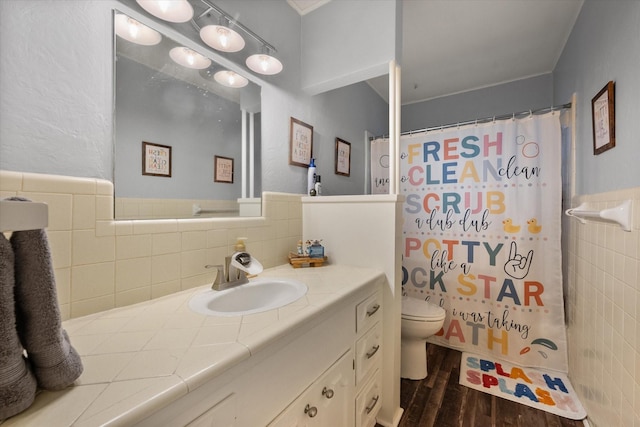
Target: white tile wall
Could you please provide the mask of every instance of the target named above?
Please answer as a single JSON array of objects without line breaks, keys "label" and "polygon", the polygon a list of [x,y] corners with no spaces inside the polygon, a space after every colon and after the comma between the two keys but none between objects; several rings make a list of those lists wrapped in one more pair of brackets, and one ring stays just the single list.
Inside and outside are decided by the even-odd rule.
[{"label": "white tile wall", "polygon": [[568,264],[567,316],[569,345],[569,373],[573,386],[579,394],[592,426],[602,427],[617,426],[640,426],[640,286],[638,282],[640,275],[640,188],[576,197],[571,206],[586,202],[595,209],[610,208],[627,199],[633,199],[633,226],[631,232],[625,232],[619,226],[591,221],[581,225],[577,220],[571,221],[569,231],[569,256],[565,260]]},{"label": "white tile wall", "polygon": [[103,180],[6,171],[0,171],[0,198],[19,195],[34,201],[47,202],[49,209],[49,223],[47,233],[52,253],[59,302],[63,319],[81,316],[158,297],[181,290],[212,282],[215,272],[204,268],[205,264],[221,264],[225,256],[231,254],[237,237],[247,237],[247,249],[267,268],[286,263],[288,254],[302,237],[302,213],[300,195],[277,193],[264,193],[262,218],[219,218],[140,220],[114,221],[113,184]]}]

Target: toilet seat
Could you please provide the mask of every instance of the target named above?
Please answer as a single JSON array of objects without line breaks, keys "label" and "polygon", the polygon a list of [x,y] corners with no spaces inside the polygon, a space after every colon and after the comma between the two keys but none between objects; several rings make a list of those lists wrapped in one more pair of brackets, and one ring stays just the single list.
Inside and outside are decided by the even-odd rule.
[{"label": "toilet seat", "polygon": [[446,313],[443,308],[429,302],[407,296],[402,296],[402,319],[416,321],[420,321],[424,322],[427,321],[432,322],[444,320]]}]

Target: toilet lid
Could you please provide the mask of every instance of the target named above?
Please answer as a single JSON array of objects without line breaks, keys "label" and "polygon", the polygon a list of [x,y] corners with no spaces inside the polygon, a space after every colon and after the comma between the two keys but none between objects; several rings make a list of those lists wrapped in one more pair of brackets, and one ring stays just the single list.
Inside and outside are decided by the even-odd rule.
[{"label": "toilet lid", "polygon": [[432,320],[434,321],[443,319],[446,313],[444,309],[429,302],[407,296],[402,296],[402,318],[409,319],[413,318],[417,320]]}]

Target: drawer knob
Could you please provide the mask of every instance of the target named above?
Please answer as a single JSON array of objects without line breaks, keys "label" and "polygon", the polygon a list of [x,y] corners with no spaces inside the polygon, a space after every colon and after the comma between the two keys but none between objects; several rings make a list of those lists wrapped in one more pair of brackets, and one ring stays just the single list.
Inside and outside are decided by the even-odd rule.
[{"label": "drawer knob", "polygon": [[326,388],[328,387],[324,387],[322,391],[322,395],[326,397],[327,399],[331,399],[334,395],[334,391],[331,389]]},{"label": "drawer knob", "polygon": [[304,413],[308,415],[311,418],[315,417],[317,415],[317,411],[318,411],[316,407],[312,407],[308,404],[307,404],[304,410]]},{"label": "drawer knob", "polygon": [[371,404],[365,408],[366,412],[368,415],[375,407],[379,399],[379,395],[376,395],[372,400]]},{"label": "drawer knob", "polygon": [[380,345],[377,345],[373,347],[371,351],[366,353],[367,360],[373,357],[376,354],[380,347]]},{"label": "drawer knob", "polygon": [[371,309],[366,312],[367,316],[370,317],[373,315],[380,309],[380,305],[379,304],[375,304]]}]

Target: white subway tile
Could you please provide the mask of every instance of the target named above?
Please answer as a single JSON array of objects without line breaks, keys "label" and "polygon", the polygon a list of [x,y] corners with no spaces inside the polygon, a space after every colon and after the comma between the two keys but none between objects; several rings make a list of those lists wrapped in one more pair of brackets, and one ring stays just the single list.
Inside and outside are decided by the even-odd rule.
[{"label": "white subway tile", "polygon": [[111,261],[115,260],[115,237],[111,236],[97,237],[94,230],[74,230],[72,237],[72,252],[73,256],[72,261],[74,265],[80,265]]},{"label": "white subway tile", "polygon": [[152,256],[151,271],[151,283],[154,285],[169,281],[176,281],[180,279],[181,263],[181,259],[180,254],[176,253],[171,254]]},{"label": "white subway tile", "polygon": [[116,236],[116,259],[121,260],[130,258],[147,257],[151,256],[152,252],[152,235],[147,234],[145,235],[136,235]]},{"label": "white subway tile", "polygon": [[151,257],[144,257],[142,258],[133,258],[120,260],[116,261],[115,270],[116,268],[115,282],[116,294],[123,291],[144,287],[150,287],[151,283]]},{"label": "white subway tile", "polygon": [[109,295],[113,296],[115,293],[115,263],[111,262],[104,263],[90,264],[72,267],[71,274],[71,302],[73,303],[97,297],[101,297]]}]

